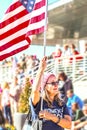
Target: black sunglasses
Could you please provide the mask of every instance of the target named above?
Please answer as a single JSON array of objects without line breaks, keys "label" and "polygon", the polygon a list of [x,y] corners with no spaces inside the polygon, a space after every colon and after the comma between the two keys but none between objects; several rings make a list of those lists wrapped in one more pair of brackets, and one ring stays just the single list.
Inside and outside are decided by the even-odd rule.
[{"label": "black sunglasses", "polygon": [[54,86],[54,85],[58,85],[59,81],[55,81],[57,82],[46,83],[46,84],[50,84]]}]

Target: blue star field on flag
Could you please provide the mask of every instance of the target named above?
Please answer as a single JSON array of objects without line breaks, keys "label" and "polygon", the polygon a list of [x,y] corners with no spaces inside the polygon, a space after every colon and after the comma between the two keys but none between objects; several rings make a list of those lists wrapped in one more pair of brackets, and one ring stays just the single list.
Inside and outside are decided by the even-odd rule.
[{"label": "blue star field on flag", "polygon": [[20,1],[27,10],[28,12],[32,12],[34,8],[35,2],[35,0],[20,0]]}]

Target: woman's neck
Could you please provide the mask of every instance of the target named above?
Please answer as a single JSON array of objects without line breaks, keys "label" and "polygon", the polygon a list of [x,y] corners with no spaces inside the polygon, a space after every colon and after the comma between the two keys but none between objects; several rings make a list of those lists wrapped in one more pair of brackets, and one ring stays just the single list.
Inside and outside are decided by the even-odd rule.
[{"label": "woman's neck", "polygon": [[54,95],[50,95],[50,100],[52,103],[54,99]]}]

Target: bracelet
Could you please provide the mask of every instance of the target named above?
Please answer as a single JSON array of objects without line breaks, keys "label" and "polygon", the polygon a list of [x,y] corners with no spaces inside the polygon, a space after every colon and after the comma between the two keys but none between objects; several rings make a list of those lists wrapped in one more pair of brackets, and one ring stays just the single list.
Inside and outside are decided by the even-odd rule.
[{"label": "bracelet", "polygon": [[58,118],[58,119],[56,123],[57,125],[59,123],[61,118],[60,117],[59,115]]}]

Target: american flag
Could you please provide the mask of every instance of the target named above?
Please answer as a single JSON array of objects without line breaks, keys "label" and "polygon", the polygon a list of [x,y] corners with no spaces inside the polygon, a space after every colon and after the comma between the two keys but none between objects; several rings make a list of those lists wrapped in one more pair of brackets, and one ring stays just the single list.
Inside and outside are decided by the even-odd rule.
[{"label": "american flag", "polygon": [[46,9],[46,0],[15,0],[9,7],[6,12],[4,16],[4,17],[0,23],[0,61],[15,54],[28,48],[30,44],[32,39],[31,40],[32,35],[38,34],[44,32],[45,23]]}]

